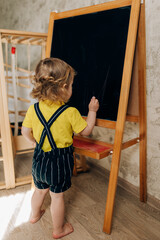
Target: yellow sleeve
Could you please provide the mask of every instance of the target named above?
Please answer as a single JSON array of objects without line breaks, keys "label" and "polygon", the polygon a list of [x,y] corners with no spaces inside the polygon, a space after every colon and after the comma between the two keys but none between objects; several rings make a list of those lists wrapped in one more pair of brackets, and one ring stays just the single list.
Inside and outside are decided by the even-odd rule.
[{"label": "yellow sleeve", "polygon": [[22,126],[29,128],[32,128],[32,123],[34,111],[34,105],[31,105],[28,109],[25,117],[23,121]]},{"label": "yellow sleeve", "polygon": [[79,133],[87,127],[87,123],[82,117],[78,110],[76,108],[70,107],[69,120],[72,126],[73,132],[78,133]]}]

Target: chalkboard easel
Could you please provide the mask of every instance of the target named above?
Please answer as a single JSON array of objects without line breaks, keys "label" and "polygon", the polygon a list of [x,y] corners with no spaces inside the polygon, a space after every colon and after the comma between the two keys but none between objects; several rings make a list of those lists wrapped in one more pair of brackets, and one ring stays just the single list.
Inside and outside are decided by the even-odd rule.
[{"label": "chalkboard easel", "polygon": [[[59,13],[53,12],[50,15],[46,52],[46,57],[58,57],[75,66],[78,59],[81,55],[80,61],[77,65],[82,63],[83,67],[78,71],[85,77],[83,70],[86,64],[88,67],[84,70],[87,75],[93,79],[99,64],[100,58],[96,58],[100,52],[93,56],[92,53],[95,53],[97,48],[99,49],[99,45],[93,45],[93,41],[86,45],[86,41],[90,37],[86,38],[87,30],[82,39],[82,31],[89,22],[94,23],[89,26],[91,36],[95,43],[100,38],[102,45],[107,30],[104,30],[102,35],[97,35],[97,31],[100,33],[99,29],[101,25],[95,26],[102,19],[104,23],[103,17],[106,17],[105,22],[109,24],[108,27],[118,18],[119,13],[126,12],[125,19],[129,16],[128,23],[127,35],[122,37],[117,43],[113,40],[115,48],[119,41],[123,54],[119,50],[120,61],[115,67],[114,72],[109,69],[114,65],[107,61],[107,53],[105,58],[103,54],[101,55],[103,60],[100,65],[101,68],[108,69],[107,82],[110,78],[111,85],[115,78],[109,77],[110,72],[112,72],[112,76],[120,77],[120,82],[115,86],[119,86],[114,90],[116,101],[112,98],[116,105],[117,111],[110,112],[107,99],[104,105],[108,110],[101,111],[100,118],[97,118],[96,125],[103,127],[115,129],[114,145],[103,142],[79,137],[75,137],[74,142],[75,152],[82,155],[91,157],[96,159],[100,159],[112,154],[112,159],[107,198],[104,222],[103,231],[110,235],[116,190],[119,167],[121,150],[129,147],[135,144],[139,143],[140,147],[140,200],[146,202],[146,103],[145,94],[146,90],[145,79],[145,67],[146,62],[145,53],[145,15],[144,0],[141,5],[141,0],[117,0],[115,1],[106,3],[74,10]],[[127,142],[122,143],[125,120],[139,123],[139,136]],[[99,81],[96,88],[96,77],[94,83],[87,88],[91,89],[94,84],[94,88],[83,96],[84,102],[87,102],[90,95],[97,91]],[[93,66],[93,71],[86,72],[89,68],[89,64],[86,60],[87,54],[91,54],[90,60]],[[67,37],[72,33],[77,43],[76,45],[69,42],[73,40]],[[85,115],[85,103],[81,106],[79,106],[81,113]],[[71,27],[73,28],[71,33],[64,35],[65,31],[69,30]],[[122,27],[125,34],[126,34],[123,23],[118,27]],[[121,74],[114,75],[118,68]],[[74,55],[76,51],[78,53],[77,60]],[[93,150],[91,146],[97,147],[97,151]],[[125,49],[122,43],[123,38],[125,42]],[[88,52],[88,47],[92,46],[92,49]],[[110,87],[110,85],[103,85],[104,91],[106,86]],[[77,78],[78,85],[79,89],[81,86]],[[106,48],[104,43],[103,47],[104,53]],[[86,81],[81,84],[87,86]],[[105,98],[103,98],[101,104],[102,105]],[[103,67],[103,61],[105,61],[105,65]],[[81,146],[86,144],[86,148]],[[82,29],[81,27],[81,21],[83,24]],[[96,29],[95,34],[92,30]],[[122,19],[123,13],[119,19]],[[115,38],[117,35],[111,35]],[[68,39],[68,45],[65,45]],[[65,50],[68,47],[70,51]],[[78,36],[75,38],[74,33]],[[106,115],[102,115],[104,111]],[[106,52],[109,52],[109,47]],[[97,17],[97,23],[95,20]],[[92,58],[94,58],[94,63]]]}]

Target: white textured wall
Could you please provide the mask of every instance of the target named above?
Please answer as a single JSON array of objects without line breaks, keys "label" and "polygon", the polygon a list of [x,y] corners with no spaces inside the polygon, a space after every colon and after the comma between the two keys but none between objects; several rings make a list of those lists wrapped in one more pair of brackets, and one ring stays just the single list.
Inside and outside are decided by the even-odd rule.
[{"label": "white textured wall", "polygon": [[[146,25],[147,67],[147,127],[147,173],[148,171],[147,183],[148,193],[160,200],[160,0],[146,0]],[[0,7],[1,11],[0,18],[0,28],[12,29],[25,31],[46,32],[48,31],[49,14],[53,10],[63,11],[101,3],[108,1],[102,0],[28,0],[8,0],[6,1],[0,0]],[[135,146],[122,152],[119,176],[123,178],[136,186],[139,186],[139,150],[138,146]],[[96,127],[93,133],[94,137],[103,140],[113,142],[114,134],[113,130],[106,130]],[[124,139],[128,139],[137,136],[138,132],[138,125],[133,123],[126,123],[125,130]],[[99,164],[110,170],[111,157],[99,161]]]}]

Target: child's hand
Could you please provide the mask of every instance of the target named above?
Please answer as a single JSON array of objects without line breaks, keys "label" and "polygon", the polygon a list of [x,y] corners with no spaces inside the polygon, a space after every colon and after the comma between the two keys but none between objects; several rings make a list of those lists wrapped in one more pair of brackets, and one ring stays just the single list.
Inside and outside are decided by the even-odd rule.
[{"label": "child's hand", "polygon": [[92,111],[97,112],[99,108],[99,103],[98,99],[97,99],[93,96],[89,104],[89,111]]}]

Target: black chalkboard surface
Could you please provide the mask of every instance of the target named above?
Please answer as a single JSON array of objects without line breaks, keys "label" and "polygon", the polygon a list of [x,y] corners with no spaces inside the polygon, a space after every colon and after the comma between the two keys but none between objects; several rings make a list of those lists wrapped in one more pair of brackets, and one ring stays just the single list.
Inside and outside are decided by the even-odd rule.
[{"label": "black chalkboard surface", "polygon": [[104,11],[77,16],[55,20],[54,25],[51,52],[51,57],[57,57],[67,62],[74,68],[77,73],[73,86],[73,94],[68,104],[77,108],[83,116],[86,116],[88,112],[88,105],[91,98],[93,96],[97,97],[100,104],[100,108],[97,114],[97,118],[112,120],[116,120],[118,108],[124,60],[130,14],[130,6],[121,8]]}]

